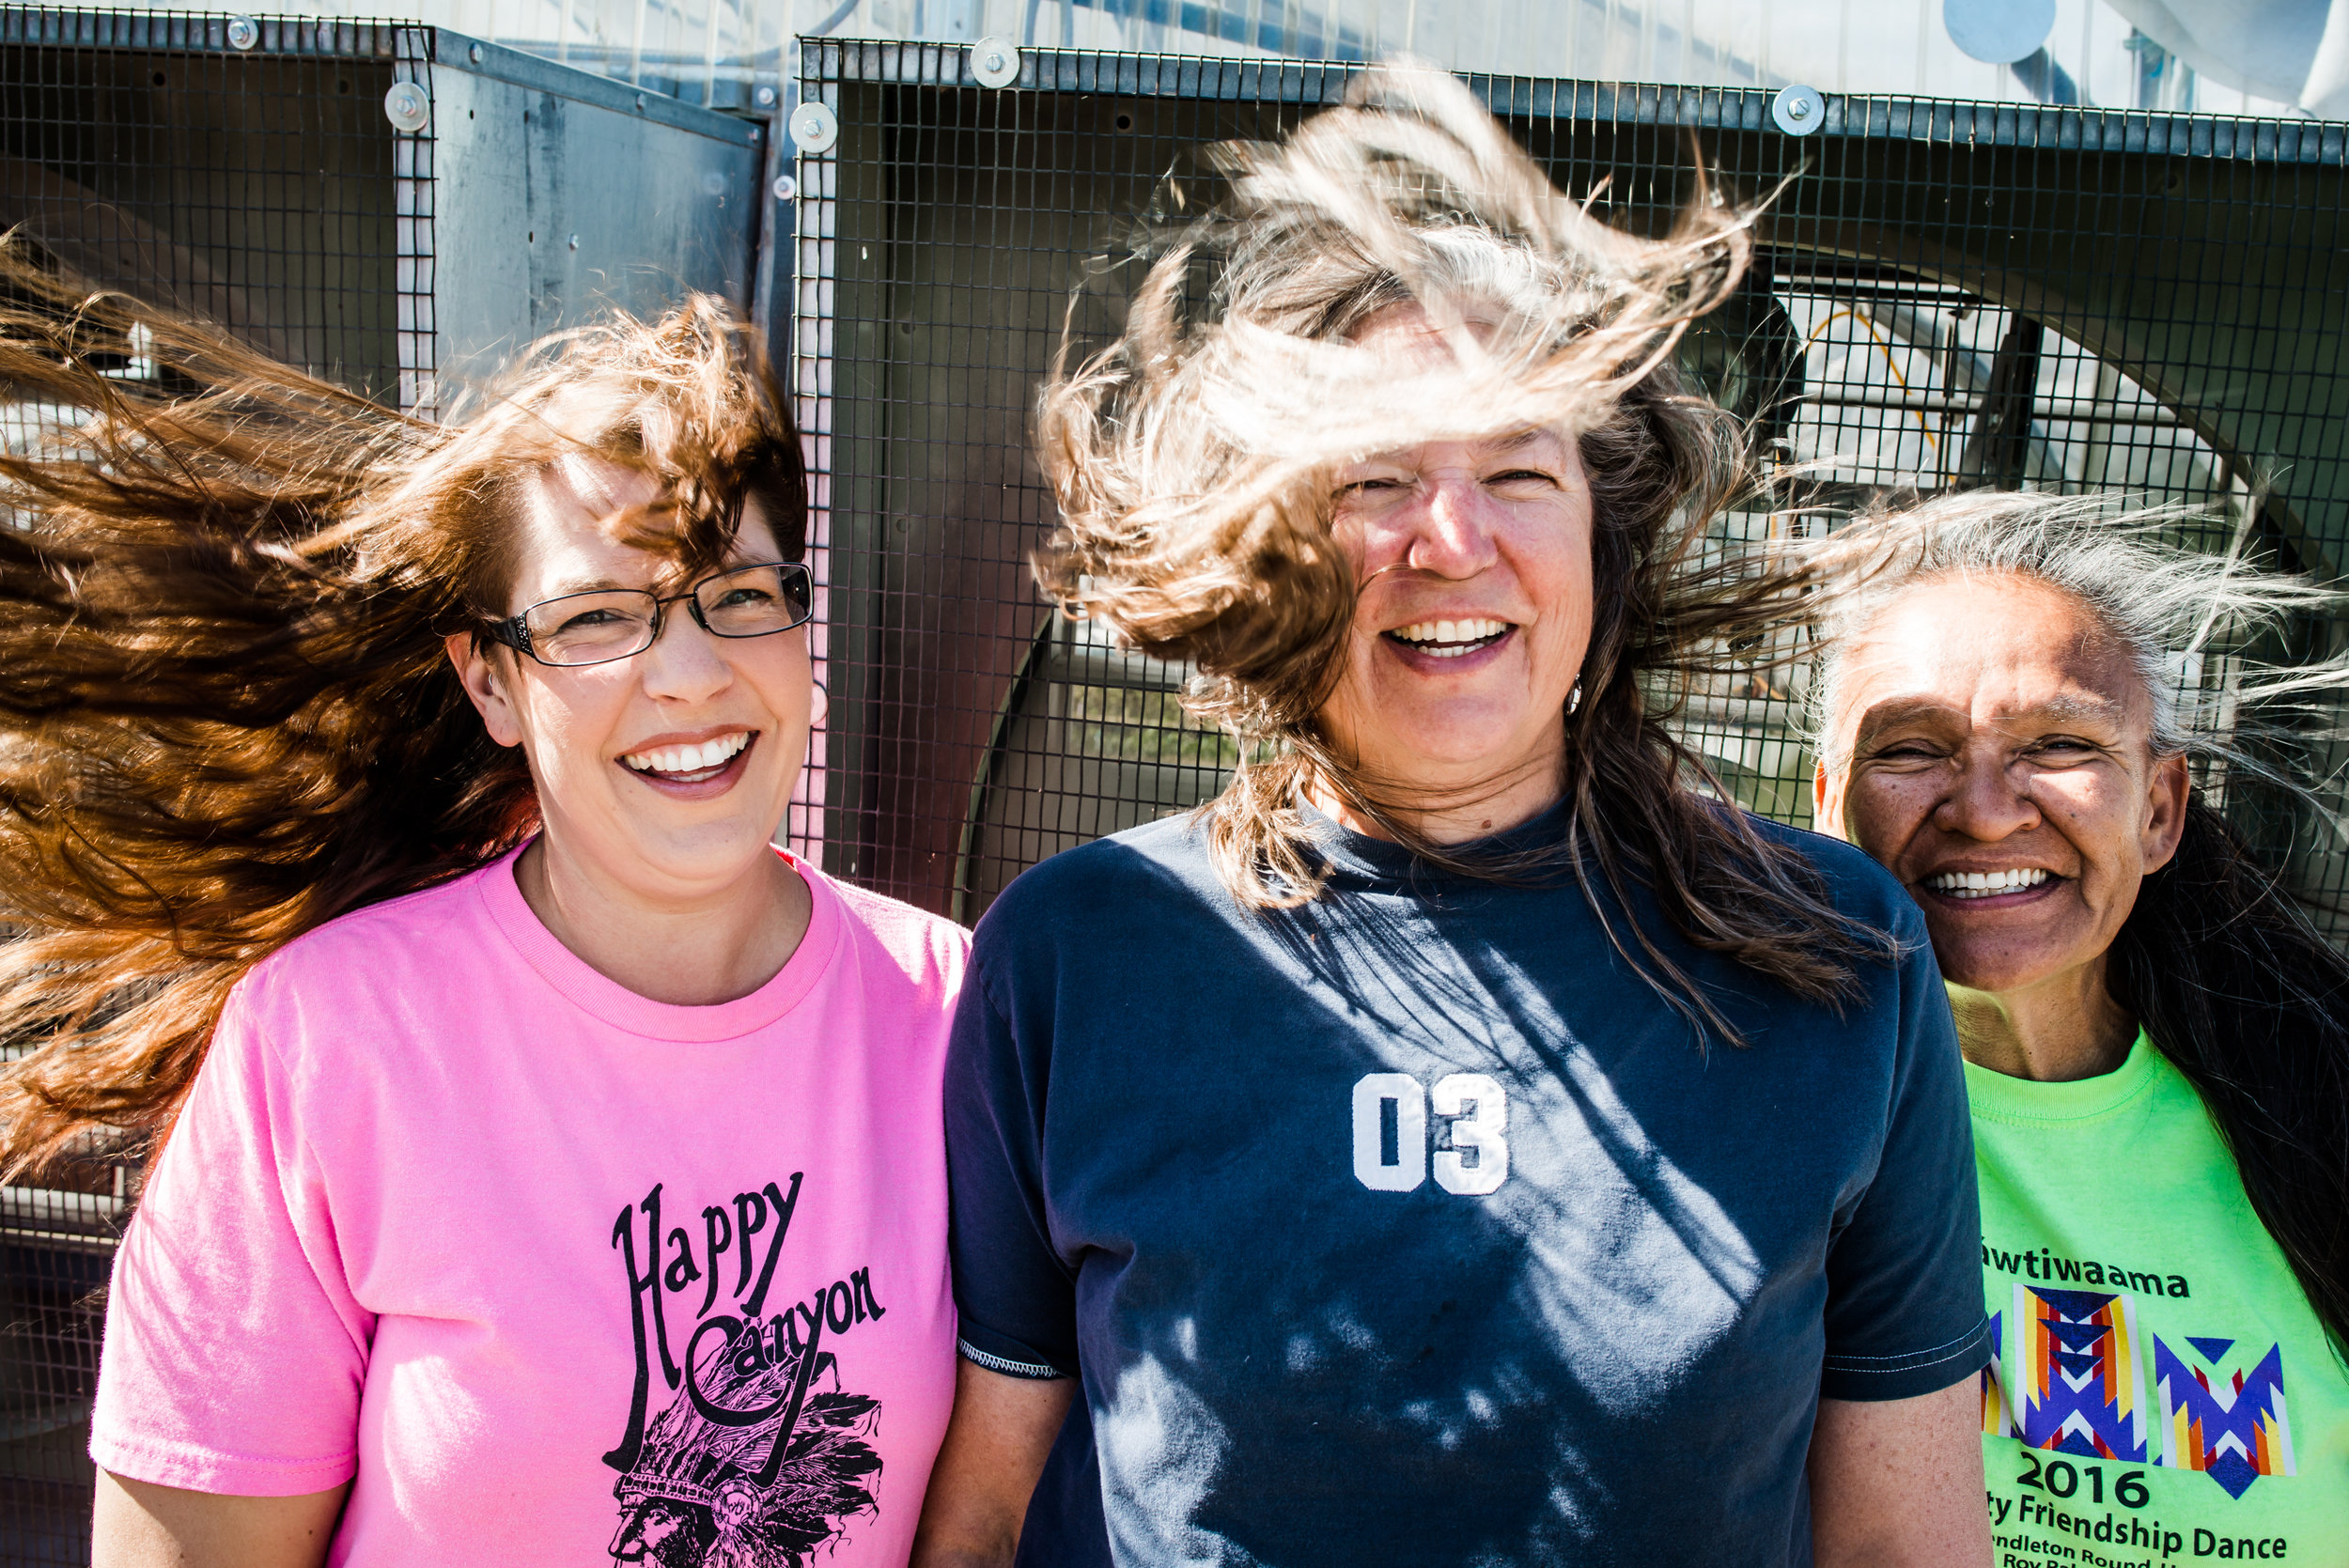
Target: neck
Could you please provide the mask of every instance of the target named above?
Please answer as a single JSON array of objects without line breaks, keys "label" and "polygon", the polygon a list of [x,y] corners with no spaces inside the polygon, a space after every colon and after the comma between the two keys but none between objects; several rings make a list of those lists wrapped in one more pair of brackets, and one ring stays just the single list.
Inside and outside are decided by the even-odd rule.
[{"label": "neck", "polygon": [[2106,985],[2106,961],[2101,955],[2094,962],[2011,992],[1978,991],[1953,983],[1947,986],[1966,1059],[1992,1071],[2034,1081],[2071,1081],[2114,1072],[2125,1059],[2138,1032],[2138,1021],[2113,1000]]},{"label": "neck", "polygon": [[675,1005],[713,1005],[749,996],[771,980],[796,950],[809,924],[813,901],[804,882],[780,856],[767,855],[728,884],[662,895],[633,888],[573,856],[543,831],[517,863],[517,884],[535,915],[568,950],[603,976],[651,1001]]},{"label": "neck", "polygon": [[[1555,758],[1547,758],[1497,784],[1488,777],[1455,787],[1414,784],[1411,787],[1419,799],[1441,802],[1422,810],[1388,804],[1389,814],[1428,841],[1439,845],[1466,843],[1512,829],[1555,805],[1563,796]],[[1391,840],[1393,836],[1383,825],[1353,806],[1317,773],[1304,786],[1307,800],[1347,830],[1377,839]]]}]

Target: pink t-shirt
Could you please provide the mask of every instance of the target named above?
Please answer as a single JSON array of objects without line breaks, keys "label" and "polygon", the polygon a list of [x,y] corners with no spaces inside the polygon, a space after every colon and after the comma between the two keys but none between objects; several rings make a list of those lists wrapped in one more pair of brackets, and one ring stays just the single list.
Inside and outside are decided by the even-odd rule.
[{"label": "pink t-shirt", "polygon": [[168,1486],[245,1495],[303,1495],[356,1477],[329,1561],[366,1565],[659,1563],[729,1568],[791,1563],[903,1564],[951,1404],[956,1366],[940,1095],[948,1018],[967,952],[960,929],[796,864],[813,894],[813,922],[790,963],[755,994],[708,1008],[654,1003],[598,974],[556,941],[520,896],[510,856],[460,880],[336,920],[260,964],[238,987],[117,1262],[90,1452],[108,1471]]}]

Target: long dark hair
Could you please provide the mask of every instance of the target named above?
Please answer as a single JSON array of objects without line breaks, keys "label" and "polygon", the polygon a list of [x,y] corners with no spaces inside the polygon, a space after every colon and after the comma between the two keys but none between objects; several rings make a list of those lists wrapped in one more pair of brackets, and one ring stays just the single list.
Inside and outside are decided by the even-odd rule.
[{"label": "long dark hair", "polygon": [[[520,755],[492,744],[446,660],[443,639],[508,613],[512,539],[526,485],[550,463],[583,454],[647,475],[659,497],[614,524],[626,539],[695,570],[724,557],[747,498],[755,495],[786,552],[801,551],[806,502],[801,449],[754,332],[717,299],[694,297],[655,324],[618,317],[537,344],[459,422],[415,421],[261,355],[222,332],[128,300],[75,289],[12,248],[0,255],[0,281],[19,303],[0,310],[0,380],[28,403],[81,411],[35,456],[0,456],[0,1177],[39,1165],[86,1131],[150,1140],[163,1133],[198,1066],[228,991],[257,962],[326,920],[479,866],[520,841],[537,819],[533,782]],[[158,380],[112,379],[92,360],[129,342],[135,328],[152,346]]]},{"label": "long dark hair", "polygon": [[2325,939],[2304,910],[2228,820],[2198,797],[2189,803],[2178,850],[2170,864],[2144,879],[2135,907],[2110,950],[2108,985],[2116,1001],[2138,1016],[2149,1038],[2198,1090],[2233,1157],[2251,1205],[2288,1260],[2295,1278],[2341,1352],[2349,1356],[2349,959]]},{"label": "long dark hair", "polygon": [[[1890,939],[1842,914],[1807,856],[1700,789],[1711,772],[1665,723],[1681,699],[1751,668],[1732,647],[1799,613],[1805,573],[1700,563],[1705,527],[1743,480],[1738,432],[1722,410],[1682,392],[1668,355],[1683,328],[1734,291],[1747,260],[1746,214],[1701,196],[1668,240],[1642,241],[1609,228],[1559,191],[1458,83],[1437,71],[1395,68],[1370,72],[1283,143],[1224,148],[1235,180],[1221,209],[1174,233],[1148,271],[1119,341],[1074,366],[1067,343],[1038,410],[1039,448],[1063,524],[1036,562],[1045,590],[1073,613],[1100,617],[1146,653],[1195,660],[1206,675],[1184,701],[1237,740],[1240,760],[1227,790],[1202,811],[1219,874],[1241,904],[1270,908],[1317,897],[1323,878],[1299,806],[1308,784],[1322,782],[1430,864],[1501,880],[1571,871],[1624,958],[1699,1030],[1736,1043],[1738,1032],[1640,920],[1612,918],[1642,888],[1677,935],[1811,1000],[1838,1003],[1859,993],[1858,966],[1885,956]],[[1353,627],[1354,567],[1331,536],[1331,471],[1350,458],[1448,437],[1490,437],[1531,428],[1561,429],[1576,440],[1592,493],[1595,620],[1563,765],[1568,823],[1561,845],[1506,862],[1462,857],[1413,826],[1431,803],[1335,752],[1318,723]],[[1381,310],[1417,306],[1455,352],[1452,367],[1402,382],[1352,340]]]}]

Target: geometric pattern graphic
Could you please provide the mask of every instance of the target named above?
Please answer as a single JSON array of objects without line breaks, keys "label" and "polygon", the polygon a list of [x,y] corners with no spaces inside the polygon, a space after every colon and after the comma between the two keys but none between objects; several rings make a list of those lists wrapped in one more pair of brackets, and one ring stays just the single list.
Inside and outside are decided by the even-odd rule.
[{"label": "geometric pattern graphic", "polygon": [[2242,1365],[2248,1354],[2228,1364],[2234,1340],[2197,1337],[2184,1340],[2192,1354],[2182,1356],[2157,1335],[2152,1339],[2155,1371],[2168,1456],[2155,1463],[2204,1473],[2238,1500],[2259,1477],[2296,1474],[2284,1391],[2280,1345],[2272,1345],[2247,1374]]},{"label": "geometric pattern graphic", "polygon": [[1990,1320],[1991,1362],[1979,1374],[1982,1406],[1982,1432],[1986,1436],[2006,1436],[2015,1435],[2004,1384],[2004,1344],[2002,1327],[2005,1313],[1992,1313]]},{"label": "geometric pattern graphic", "polygon": [[2148,1462],[2148,1388],[2133,1301],[2124,1294],[2044,1288],[2017,1283],[2014,1307],[2017,1343],[2015,1421],[2022,1441],[2031,1448],[2089,1457],[2137,1463]]}]

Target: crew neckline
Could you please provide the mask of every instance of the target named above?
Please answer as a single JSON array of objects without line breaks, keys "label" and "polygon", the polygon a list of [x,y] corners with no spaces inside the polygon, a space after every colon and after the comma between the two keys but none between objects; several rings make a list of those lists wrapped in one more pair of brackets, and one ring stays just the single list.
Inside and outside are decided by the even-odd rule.
[{"label": "crew neckline", "polygon": [[785,848],[773,849],[800,877],[811,896],[810,923],[796,950],[772,978],[754,992],[732,1001],[703,1006],[663,1003],[642,996],[599,972],[563,944],[530,908],[519,886],[516,864],[536,835],[489,866],[475,879],[475,890],[493,924],[537,975],[565,998],[614,1027],[649,1038],[680,1043],[711,1043],[739,1038],[778,1021],[802,1001],[832,963],[842,924],[838,897],[825,877]]},{"label": "crew neckline", "polygon": [[2075,1080],[2038,1081],[2007,1075],[1968,1061],[1963,1065],[1972,1113],[2015,1122],[2077,1122],[2108,1115],[2122,1109],[2154,1084],[2163,1061],[2141,1028],[2123,1062],[2109,1073]]},{"label": "crew neckline", "polygon": [[[1336,873],[1377,882],[1391,882],[1464,879],[1461,873],[1426,862],[1404,845],[1372,837],[1344,826],[1315,804],[1300,800],[1299,810],[1313,842]],[[1512,828],[1450,846],[1454,852],[1473,859],[1496,859],[1553,845],[1563,834],[1569,804],[1563,800]]]}]

